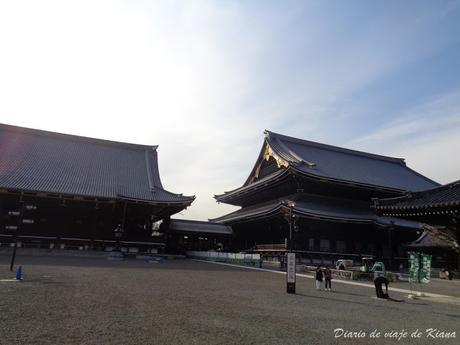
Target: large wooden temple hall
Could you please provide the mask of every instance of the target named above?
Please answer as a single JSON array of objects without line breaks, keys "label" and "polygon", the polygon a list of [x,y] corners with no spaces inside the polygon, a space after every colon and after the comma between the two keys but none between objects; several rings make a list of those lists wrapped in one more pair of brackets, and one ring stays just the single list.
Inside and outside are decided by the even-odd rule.
[{"label": "large wooden temple hall", "polygon": [[266,131],[261,151],[249,176],[241,187],[215,196],[218,202],[239,206],[242,208],[212,221],[232,226],[234,234],[233,245],[234,249],[272,253],[287,251],[287,247],[314,263],[341,258],[359,260],[360,256],[369,255],[379,257],[392,267],[408,260],[403,245],[417,239],[422,232],[420,222],[379,214],[372,207],[374,198],[382,199],[403,196],[410,192],[415,192],[438,187],[437,183],[407,167],[403,159],[376,155],[294,138]]},{"label": "large wooden temple hall", "polygon": [[[203,222],[170,220],[170,216],[189,207],[196,197],[168,192],[162,185],[159,173],[157,147],[109,141],[0,124],[0,246],[9,246],[17,235],[22,247],[57,249],[110,250],[118,246],[123,250],[136,252],[180,251],[188,248],[195,249],[199,248],[208,249],[226,240],[231,234],[231,229],[225,226]],[[182,247],[176,244],[178,238],[189,240]],[[29,210],[26,206],[32,206],[33,210]]]},{"label": "large wooden temple hall", "polygon": [[[314,264],[329,262],[339,258],[356,260],[369,255],[380,258],[392,268],[406,261],[407,246],[421,245],[420,239],[427,239],[427,224],[440,224],[447,228],[458,225],[458,187],[458,183],[443,187],[406,166],[404,160],[341,148],[290,137],[266,131],[262,148],[254,166],[243,186],[216,196],[218,202],[241,206],[239,210],[207,222],[171,219],[173,215],[190,206],[196,197],[169,192],[162,185],[159,173],[157,147],[109,141],[0,124],[0,247],[9,246],[19,237],[20,246],[51,249],[106,250],[119,249],[135,253],[184,253],[188,250],[213,250],[256,252],[275,257],[293,249],[301,259]],[[416,217],[395,210],[395,203],[400,203],[411,194],[410,203],[428,195],[448,208],[440,210],[438,205],[429,205],[435,214],[447,212],[442,222],[432,215]],[[456,253],[451,257],[448,262],[456,261]]]}]

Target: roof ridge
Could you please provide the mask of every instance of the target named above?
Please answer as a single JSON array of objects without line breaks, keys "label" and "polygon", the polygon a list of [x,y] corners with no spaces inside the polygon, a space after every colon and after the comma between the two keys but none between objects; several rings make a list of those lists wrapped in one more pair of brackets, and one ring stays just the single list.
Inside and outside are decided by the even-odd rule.
[{"label": "roof ridge", "polygon": [[441,190],[445,189],[449,189],[457,187],[460,187],[460,180],[458,180],[442,185],[440,185],[436,187],[425,190],[418,192],[421,193],[431,191],[436,189]]},{"label": "roof ridge", "polygon": [[344,148],[328,144],[321,143],[298,138],[293,137],[265,130],[265,134],[269,140],[278,139],[279,141],[284,140],[299,144],[312,146],[328,150],[356,155],[371,158],[387,161],[400,164],[406,166],[404,158],[400,158],[380,155],[357,150]]},{"label": "roof ridge", "polygon": [[408,193],[404,196],[397,197],[393,198],[388,198],[381,199],[379,200],[383,200],[404,199],[408,198],[409,199],[414,199],[418,197],[422,197],[426,194],[428,193],[440,191],[454,188],[458,186],[459,188],[460,186],[460,180],[458,180],[447,184],[441,185],[439,184],[438,186],[431,188],[419,191],[412,192]]},{"label": "roof ridge", "polygon": [[150,149],[151,150],[157,150],[158,145],[148,145],[129,143],[105,139],[95,138],[85,136],[63,133],[44,130],[27,127],[24,127],[0,123],[0,129],[28,134],[38,135],[43,136],[54,137],[58,139],[63,139],[71,141],[79,141],[104,145],[116,146],[135,149],[142,150]]},{"label": "roof ridge", "polygon": [[450,183],[432,188],[414,192],[406,193],[406,195],[396,197],[388,198],[376,198],[374,205],[378,208],[379,206],[384,207],[393,206],[398,203],[402,203],[411,201],[418,202],[419,199],[423,199],[426,195],[430,196],[430,194],[437,193],[454,188],[460,187],[460,180],[458,180]]},{"label": "roof ridge", "polygon": [[306,160],[300,156],[295,152],[286,146],[279,138],[275,138],[279,146],[281,146],[283,150],[285,150],[288,155],[295,159],[295,162],[288,158],[288,162],[293,163],[299,164],[303,163],[308,165],[310,168],[314,168],[316,165],[316,163],[309,161]]}]

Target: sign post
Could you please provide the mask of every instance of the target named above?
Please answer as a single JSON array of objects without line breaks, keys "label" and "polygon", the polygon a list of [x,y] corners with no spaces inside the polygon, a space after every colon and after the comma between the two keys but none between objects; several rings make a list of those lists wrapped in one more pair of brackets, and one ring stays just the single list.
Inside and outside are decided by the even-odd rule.
[{"label": "sign post", "polygon": [[287,253],[287,271],[286,275],[287,279],[287,293],[295,294],[296,292],[296,264],[295,253]]},{"label": "sign post", "polygon": [[293,210],[295,203],[291,200],[288,204],[290,212],[289,213],[289,232],[288,251],[286,255],[287,261],[286,275],[287,289],[287,293],[294,294],[296,293],[296,255],[292,251],[292,235],[294,219]]}]

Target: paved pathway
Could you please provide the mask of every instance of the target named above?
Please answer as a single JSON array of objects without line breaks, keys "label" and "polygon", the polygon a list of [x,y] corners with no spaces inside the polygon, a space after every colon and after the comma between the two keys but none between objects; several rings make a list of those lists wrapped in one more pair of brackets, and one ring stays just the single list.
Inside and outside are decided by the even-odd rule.
[{"label": "paved pathway", "polygon": [[[415,294],[422,295],[422,298],[435,302],[448,303],[456,305],[460,305],[460,298],[452,296],[419,291],[415,290],[411,290],[399,288],[389,287],[389,291],[391,291],[409,294]],[[212,264],[222,265],[227,266],[245,268],[251,270],[261,271],[274,273],[281,274],[285,275],[287,273],[282,271],[276,270],[245,266],[233,264],[210,261],[202,260],[194,260],[197,261],[204,262]],[[365,287],[375,289],[375,286],[372,284],[353,281],[345,280],[334,279],[334,283],[346,284],[351,285]],[[311,279],[313,279],[313,275],[297,273],[296,276]]]}]

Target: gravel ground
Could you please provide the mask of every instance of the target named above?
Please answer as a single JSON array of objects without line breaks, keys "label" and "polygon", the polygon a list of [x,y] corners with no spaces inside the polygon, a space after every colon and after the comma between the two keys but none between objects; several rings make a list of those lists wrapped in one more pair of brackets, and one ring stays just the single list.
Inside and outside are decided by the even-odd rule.
[{"label": "gravel ground", "polygon": [[[404,299],[405,295],[392,293],[392,297],[405,300],[401,302],[377,300],[372,289],[336,283],[333,292],[315,291],[313,279],[298,278],[296,295],[285,294],[285,279],[283,275],[185,260],[168,261],[163,264],[149,264],[136,260],[113,262],[105,259],[71,258],[19,257],[19,261],[24,265],[24,282],[0,282],[0,344],[396,344],[457,344],[460,330],[460,308],[456,305]],[[357,332],[361,330],[366,333],[365,338],[333,338],[336,327]],[[428,327],[457,334],[457,339],[427,338],[425,331]],[[8,270],[8,257],[0,255],[0,279],[11,278],[12,274]],[[384,338],[384,332],[404,330],[410,333],[401,340]],[[370,339],[368,334],[375,329],[381,332],[380,338]],[[410,334],[418,329],[422,332],[421,338],[410,338]]]}]

